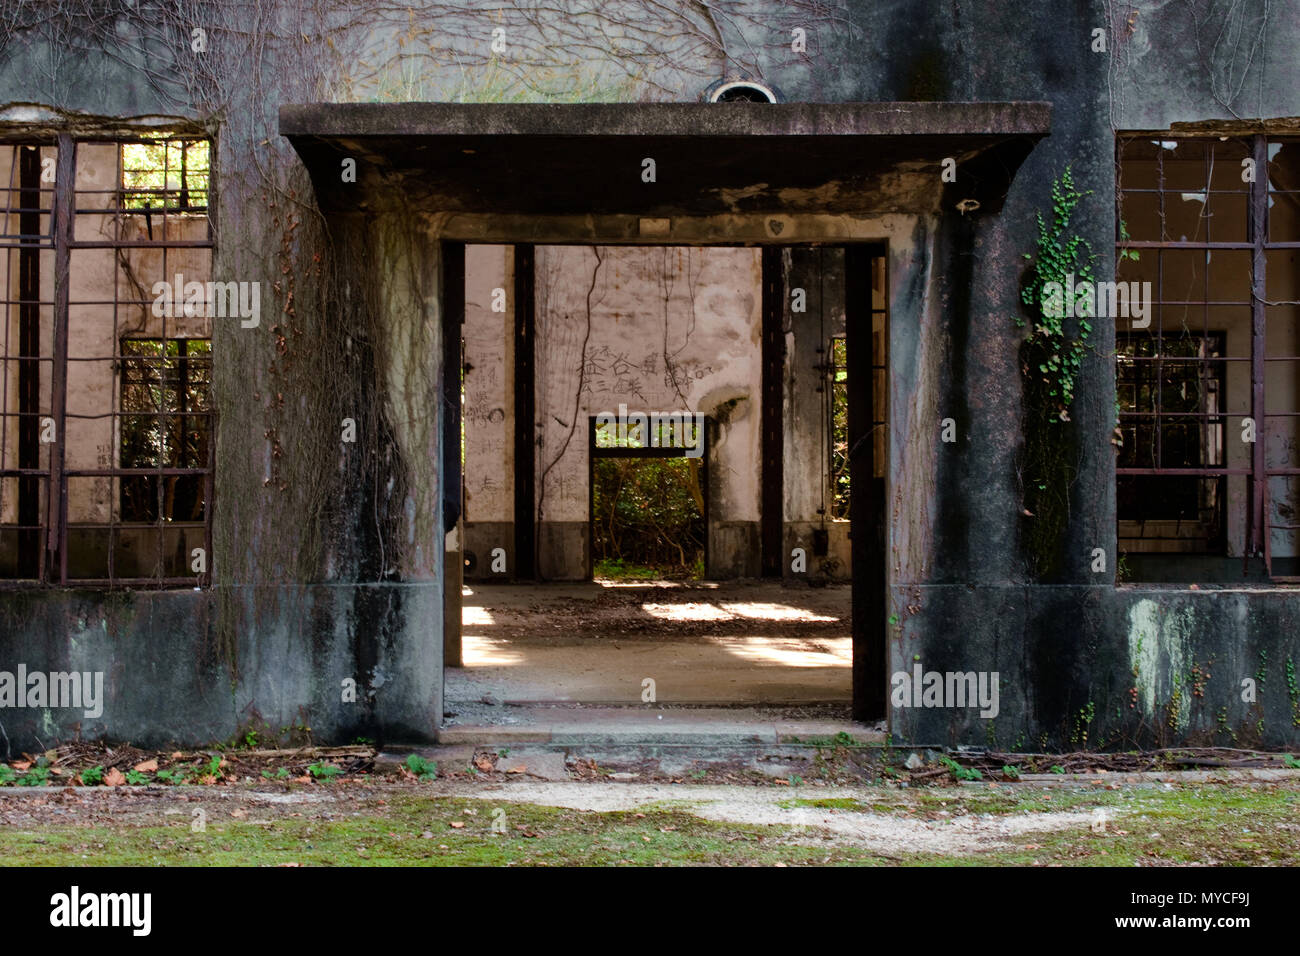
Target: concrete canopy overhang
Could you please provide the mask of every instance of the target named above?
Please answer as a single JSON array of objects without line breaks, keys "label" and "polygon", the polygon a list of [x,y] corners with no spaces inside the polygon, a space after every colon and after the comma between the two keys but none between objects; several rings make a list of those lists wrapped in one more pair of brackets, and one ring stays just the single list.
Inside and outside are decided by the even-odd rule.
[{"label": "concrete canopy overhang", "polygon": [[[893,103],[559,104],[299,104],[280,107],[280,128],[308,166],[323,209],[373,211],[396,203],[425,211],[539,215],[612,214],[663,216],[733,213],[826,213],[921,212],[971,199],[987,212],[999,209],[1017,169],[1036,141],[1049,133],[1051,104],[1043,102],[897,102]],[[357,182],[345,182],[341,172],[344,159],[356,160]],[[948,157],[956,162],[956,182],[945,182],[941,175]],[[654,182],[643,181],[644,160],[654,160]]]}]

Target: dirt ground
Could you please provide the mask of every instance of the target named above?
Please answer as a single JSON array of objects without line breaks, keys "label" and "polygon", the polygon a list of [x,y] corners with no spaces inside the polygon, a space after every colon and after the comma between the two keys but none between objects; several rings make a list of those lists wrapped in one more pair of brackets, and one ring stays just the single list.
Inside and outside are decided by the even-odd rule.
[{"label": "dirt ground", "polygon": [[851,593],[849,585],[787,587],[771,581],[707,582],[629,582],[551,583],[539,585],[474,585],[464,588],[463,604],[465,629],[486,629],[504,639],[542,645],[566,644],[630,636],[680,639],[699,636],[843,637],[848,635]]},{"label": "dirt ground", "polygon": [[653,678],[658,700],[668,704],[725,705],[847,703],[851,697],[850,589],[846,586],[788,588],[772,582],[596,584],[498,585],[467,587],[464,597],[463,667],[447,669],[446,694],[450,710],[463,714],[469,705],[484,699],[517,702],[558,701],[624,705],[641,704],[644,679]]}]

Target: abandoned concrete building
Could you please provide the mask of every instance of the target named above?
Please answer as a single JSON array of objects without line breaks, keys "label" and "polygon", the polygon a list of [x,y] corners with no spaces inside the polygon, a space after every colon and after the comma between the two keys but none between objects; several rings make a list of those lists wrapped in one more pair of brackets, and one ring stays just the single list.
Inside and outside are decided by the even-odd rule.
[{"label": "abandoned concrete building", "polygon": [[909,745],[979,745],[1021,750],[1198,743],[1277,747],[1300,742],[1300,75],[1300,5],[1171,0],[1014,5],[862,0],[347,4],[330,0],[117,0],[99,5],[0,3],[0,188],[4,254],[0,386],[0,728],[12,748],[101,735],[144,744],[226,741],[249,728],[308,732],[321,741],[435,742],[457,725],[517,721],[529,706],[595,707],[662,716],[682,707],[827,714]]}]

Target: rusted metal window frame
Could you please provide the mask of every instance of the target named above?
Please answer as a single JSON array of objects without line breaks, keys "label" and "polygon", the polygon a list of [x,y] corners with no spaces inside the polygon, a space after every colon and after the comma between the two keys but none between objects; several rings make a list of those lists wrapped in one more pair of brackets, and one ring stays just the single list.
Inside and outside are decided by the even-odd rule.
[{"label": "rusted metal window frame", "polygon": [[[208,460],[203,468],[68,468],[66,458],[66,440],[71,257],[74,250],[150,248],[170,249],[195,248],[215,249],[211,211],[215,190],[212,139],[201,133],[164,132],[161,141],[207,139],[210,149],[207,195],[207,238],[202,240],[157,240],[123,241],[119,236],[109,240],[77,240],[74,232],[78,213],[105,214],[102,208],[79,209],[76,204],[76,154],[79,143],[117,145],[116,192],[123,192],[122,144],[159,142],[159,136],[102,135],[73,137],[71,133],[58,133],[53,141],[39,140],[14,145],[56,146],[57,150],[55,182],[49,211],[54,258],[54,291],[50,413],[58,440],[51,443],[44,533],[45,541],[37,578],[0,579],[0,588],[30,587],[34,584],[52,586],[202,587],[211,583],[216,432],[216,410],[208,411]],[[118,478],[135,474],[159,476],[197,476],[203,480],[204,510],[202,538],[207,563],[204,573],[184,576],[117,577],[112,574],[112,556],[108,560],[109,577],[71,577],[68,570],[68,479],[88,477]],[[83,361],[120,361],[120,355],[79,357]],[[109,547],[111,552],[113,531],[124,523],[110,520]],[[115,286],[111,303],[115,312],[122,303]],[[43,241],[45,235],[21,236],[21,240]],[[121,504],[112,499],[110,509]],[[118,340],[115,317],[114,342]],[[164,322],[163,340],[168,338]]]},{"label": "rusted metal window frame", "polygon": [[[1122,186],[1123,147],[1127,142],[1141,140],[1204,142],[1212,148],[1221,137],[1196,137],[1160,132],[1127,132],[1116,138],[1116,250],[1235,250],[1252,252],[1250,304],[1251,312],[1251,417],[1257,430],[1249,468],[1116,468],[1116,475],[1214,477],[1244,474],[1248,479],[1246,539],[1244,558],[1261,557],[1271,580],[1286,583],[1300,581],[1300,577],[1273,575],[1270,532],[1277,527],[1300,531],[1300,526],[1270,524],[1268,518],[1268,478],[1300,474],[1300,467],[1266,468],[1265,450],[1268,418],[1300,416],[1300,408],[1285,413],[1267,413],[1265,401],[1265,364],[1269,361],[1300,361],[1300,356],[1266,355],[1266,252],[1279,249],[1300,249],[1300,241],[1268,241],[1269,148],[1269,142],[1298,142],[1292,137],[1259,133],[1232,138],[1249,142],[1255,173],[1253,182],[1247,183],[1247,236],[1245,242],[1137,240],[1120,238],[1118,228],[1124,193],[1155,192],[1159,197],[1158,213],[1162,228],[1167,221],[1164,204],[1165,187],[1163,162],[1158,162],[1156,189],[1129,189]],[[1159,262],[1153,308],[1163,306],[1163,259]],[[1220,413],[1181,417],[1230,418],[1227,409]],[[1207,294],[1203,302],[1172,302],[1167,304],[1199,304],[1208,309],[1211,304]],[[1120,420],[1144,416],[1144,412],[1120,413]],[[1225,357],[1224,363],[1241,363],[1246,360]],[[1155,361],[1159,362],[1163,349],[1157,348]],[[1154,439],[1159,443],[1158,415]],[[1208,268],[1204,274],[1207,288],[1210,280]],[[1162,321],[1157,327],[1157,336],[1162,332]]]}]

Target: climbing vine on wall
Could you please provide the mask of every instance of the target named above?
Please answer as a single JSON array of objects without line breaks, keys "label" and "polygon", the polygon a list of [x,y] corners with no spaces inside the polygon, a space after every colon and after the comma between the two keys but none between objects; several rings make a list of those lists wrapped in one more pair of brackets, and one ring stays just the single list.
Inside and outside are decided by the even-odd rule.
[{"label": "climbing vine on wall", "polygon": [[1020,470],[1024,522],[1022,537],[1032,572],[1039,577],[1051,576],[1061,565],[1061,545],[1069,517],[1069,495],[1077,470],[1077,450],[1069,413],[1084,355],[1088,349],[1095,307],[1092,264],[1096,257],[1085,239],[1070,232],[1071,217],[1087,192],[1077,190],[1068,165],[1052,187],[1050,216],[1037,215],[1038,236],[1035,253],[1024,256],[1030,264],[1021,287],[1021,300],[1029,315],[1017,317],[1017,324],[1030,330],[1021,347],[1025,425]]},{"label": "climbing vine on wall", "polygon": [[[1092,328],[1090,320],[1095,312],[1094,298],[1090,290],[1094,281],[1091,266],[1096,257],[1085,239],[1069,233],[1070,220],[1080,201],[1088,193],[1075,190],[1071,169],[1067,166],[1060,178],[1053,183],[1051,219],[1037,213],[1037,255],[1025,254],[1031,266],[1021,293],[1022,303],[1030,309],[1034,319],[1025,346],[1040,353],[1038,364],[1024,368],[1027,376],[1038,379],[1050,404],[1055,404],[1058,420],[1069,421],[1068,410],[1074,398],[1074,387]],[[1078,320],[1072,329],[1068,320],[1072,316]],[[1022,317],[1017,322],[1023,327],[1027,324]]]}]

